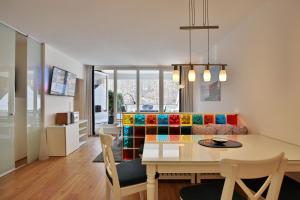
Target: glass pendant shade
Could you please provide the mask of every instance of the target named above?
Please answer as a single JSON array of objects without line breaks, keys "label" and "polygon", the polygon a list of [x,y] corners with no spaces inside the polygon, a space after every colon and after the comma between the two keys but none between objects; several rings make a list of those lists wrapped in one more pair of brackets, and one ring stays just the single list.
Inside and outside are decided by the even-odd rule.
[{"label": "glass pendant shade", "polygon": [[177,67],[174,68],[174,69],[172,78],[174,82],[179,82],[180,77],[180,73]]},{"label": "glass pendant shade", "polygon": [[220,70],[219,75],[219,81],[224,82],[227,80],[227,74],[225,69],[221,69],[223,70]]},{"label": "glass pendant shade", "polygon": [[188,78],[189,82],[194,82],[196,78],[196,74],[194,69],[192,68],[191,68],[188,73]]},{"label": "glass pendant shade", "polygon": [[211,79],[211,74],[208,66],[206,66],[203,74],[203,78],[204,82],[209,82]]}]

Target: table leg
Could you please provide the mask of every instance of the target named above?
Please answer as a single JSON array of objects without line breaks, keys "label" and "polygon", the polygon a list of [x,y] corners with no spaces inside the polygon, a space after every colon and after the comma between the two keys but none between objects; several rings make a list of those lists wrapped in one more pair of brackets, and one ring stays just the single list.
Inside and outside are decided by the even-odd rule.
[{"label": "table leg", "polygon": [[158,197],[157,192],[159,191],[156,191],[156,185],[157,183],[155,179],[156,170],[156,166],[154,165],[147,165],[147,200],[157,200],[157,195]]}]

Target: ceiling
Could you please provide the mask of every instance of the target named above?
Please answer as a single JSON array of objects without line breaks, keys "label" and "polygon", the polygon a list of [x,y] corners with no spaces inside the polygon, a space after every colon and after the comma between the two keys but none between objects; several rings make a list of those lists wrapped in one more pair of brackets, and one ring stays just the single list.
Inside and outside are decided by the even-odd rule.
[{"label": "ceiling", "polygon": [[[179,30],[179,25],[188,25],[188,0],[83,0],[0,0],[0,21],[10,25],[41,42],[47,43],[84,64],[101,65],[164,65],[174,63],[188,62],[188,32]],[[209,0],[210,25],[220,25],[220,30],[214,30],[211,35],[212,43],[221,39],[255,11],[265,0]],[[199,62],[207,47],[207,34],[204,30],[193,32],[193,62]],[[196,0],[196,24],[202,24],[202,0]]]}]

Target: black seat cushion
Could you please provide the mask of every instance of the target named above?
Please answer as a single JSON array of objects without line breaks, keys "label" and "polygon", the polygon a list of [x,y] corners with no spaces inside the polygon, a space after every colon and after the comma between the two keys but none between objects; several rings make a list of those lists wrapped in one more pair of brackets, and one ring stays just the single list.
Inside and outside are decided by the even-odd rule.
[{"label": "black seat cushion", "polygon": [[[146,166],[141,164],[141,159],[136,159],[134,160],[123,162],[117,165],[116,166],[117,171],[119,179],[120,187],[123,187],[132,185],[146,182],[147,180],[146,170]],[[112,179],[108,173],[106,172],[107,175],[109,179],[112,184]],[[158,178],[158,174],[157,173],[155,178]]]},{"label": "black seat cushion", "polygon": [[[300,183],[286,176],[285,176],[283,180],[279,196],[279,200],[300,200]],[[243,180],[244,182],[249,188],[250,189],[254,191],[258,191],[263,184],[267,178],[261,178],[257,179],[249,179]],[[267,189],[263,194],[263,195],[261,196],[266,197],[267,193]]]},{"label": "black seat cushion", "polygon": [[[216,180],[212,182],[199,184],[182,188],[180,192],[180,196],[182,200],[220,200],[221,198],[223,188],[224,184],[224,180]],[[233,198],[233,200],[245,200],[247,199],[238,193],[239,192],[234,191]]]}]

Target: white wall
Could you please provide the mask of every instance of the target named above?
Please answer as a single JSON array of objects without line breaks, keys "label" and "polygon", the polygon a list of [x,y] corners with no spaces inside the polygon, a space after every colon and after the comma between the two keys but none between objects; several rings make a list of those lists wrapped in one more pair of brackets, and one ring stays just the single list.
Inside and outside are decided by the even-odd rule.
[{"label": "white wall", "polygon": [[299,59],[300,47],[300,11],[300,1],[296,0],[290,0],[286,1],[278,0],[271,0],[262,5],[258,10],[223,39],[217,46],[218,61],[229,64],[228,71],[228,81],[222,85],[222,101],[218,103],[207,103],[199,102],[199,87],[195,84],[195,111],[216,112],[240,112],[243,120],[245,120],[249,128],[252,133],[258,133],[281,139],[295,144],[300,145],[300,129],[298,128],[300,109],[300,79],[298,78],[300,73]]},{"label": "white wall", "polygon": [[[50,46],[46,44],[45,47],[45,79],[46,89],[49,83],[50,73],[53,66],[55,66],[66,70],[76,74],[78,78],[83,78],[83,71],[84,69],[82,64],[74,59]],[[73,111],[74,99],[73,97],[57,96],[52,95],[48,95],[48,91],[45,91],[46,95],[45,96],[45,127],[55,124],[55,113],[60,112],[66,112]]]}]

